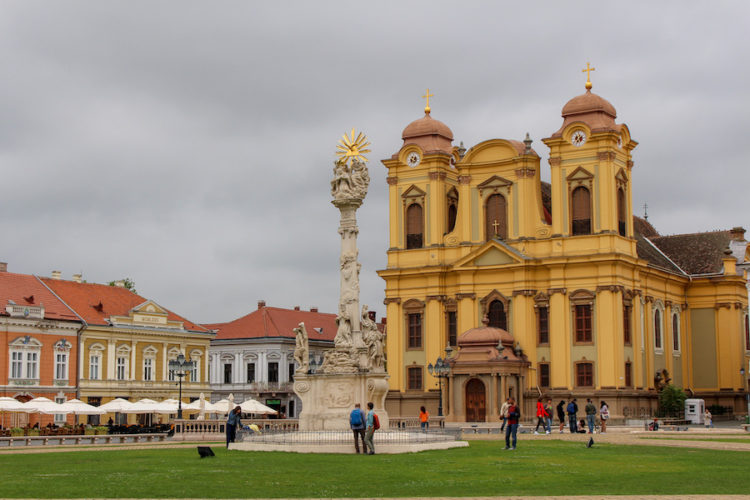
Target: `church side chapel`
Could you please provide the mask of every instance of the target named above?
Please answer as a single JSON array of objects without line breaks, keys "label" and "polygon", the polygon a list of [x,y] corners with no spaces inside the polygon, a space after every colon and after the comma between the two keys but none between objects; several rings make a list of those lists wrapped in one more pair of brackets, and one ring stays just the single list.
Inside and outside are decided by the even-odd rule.
[{"label": "church side chapel", "polygon": [[[404,128],[402,148],[383,162],[388,171],[389,201],[389,244],[386,269],[378,271],[384,281],[388,321],[387,354],[390,385],[386,408],[392,416],[414,416],[422,404],[435,411],[440,402],[447,421],[497,421],[502,400],[510,396],[520,399],[524,415],[532,415],[537,397],[607,400],[613,418],[643,417],[656,410],[659,389],[669,383],[683,388],[688,395],[744,413],[745,378],[740,372],[750,359],[747,277],[750,253],[742,228],[662,237],[646,219],[634,216],[632,202],[633,152],[637,145],[626,124],[616,123],[616,110],[610,102],[592,92],[588,64],[585,92],[564,104],[561,127],[542,140],[549,149],[550,184],[542,181],[540,159],[527,133],[525,140],[490,139],[467,149],[454,145],[451,128],[431,116],[428,90],[425,115]],[[442,357],[450,368],[440,381],[437,370],[429,370]]]}]

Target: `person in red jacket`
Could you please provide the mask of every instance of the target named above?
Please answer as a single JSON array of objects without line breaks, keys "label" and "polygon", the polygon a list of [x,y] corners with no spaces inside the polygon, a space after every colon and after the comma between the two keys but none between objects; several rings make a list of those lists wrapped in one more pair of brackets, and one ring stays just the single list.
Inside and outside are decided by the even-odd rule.
[{"label": "person in red jacket", "polygon": [[[546,429],[546,421],[549,416],[548,412],[545,408],[541,397],[537,400],[536,408],[537,424],[535,429],[534,434],[539,434],[538,431],[540,424],[544,432]],[[549,434],[549,431],[546,432]]]},{"label": "person in red jacket", "polygon": [[[520,418],[520,412],[519,408],[516,404],[514,398],[509,398],[509,404],[506,430],[505,437],[506,445],[505,449],[515,450],[516,448],[518,423]],[[511,435],[512,437],[512,448],[511,445]]]}]

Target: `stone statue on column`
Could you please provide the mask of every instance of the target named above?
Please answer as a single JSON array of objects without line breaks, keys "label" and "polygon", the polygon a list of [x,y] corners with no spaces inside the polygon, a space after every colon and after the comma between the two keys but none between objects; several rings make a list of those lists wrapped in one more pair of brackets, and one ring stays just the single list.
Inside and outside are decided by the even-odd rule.
[{"label": "stone statue on column", "polygon": [[309,368],[309,356],[308,335],[304,323],[299,323],[298,327],[293,329],[295,333],[296,342],[295,343],[294,358],[298,365],[295,373],[306,373]]}]

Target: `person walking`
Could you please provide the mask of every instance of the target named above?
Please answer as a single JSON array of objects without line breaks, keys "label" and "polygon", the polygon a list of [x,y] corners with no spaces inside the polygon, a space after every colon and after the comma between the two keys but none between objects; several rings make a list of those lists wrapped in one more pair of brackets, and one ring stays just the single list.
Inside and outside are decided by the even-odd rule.
[{"label": "person walking", "polygon": [[706,428],[713,428],[712,414],[708,408],[706,408],[704,414],[704,423]]},{"label": "person walking", "polygon": [[422,432],[427,432],[427,431],[429,427],[429,414],[423,405],[420,408],[419,421],[420,419],[420,425]]},{"label": "person walking", "polygon": [[540,424],[544,432],[546,425],[547,412],[544,407],[541,396],[539,397],[536,404],[536,410],[537,422],[534,433],[535,435],[539,435],[538,431]]},{"label": "person walking", "polygon": [[500,432],[503,432],[506,426],[507,421],[507,417],[509,405],[509,399],[511,398],[507,398],[501,407],[500,412],[500,417],[503,423],[502,423],[501,427]]},{"label": "person walking", "polygon": [[548,398],[546,403],[544,407],[546,414],[546,420],[545,418],[546,426],[546,433],[548,436],[551,432],[551,428],[553,419],[553,410],[552,399]]},{"label": "person walking", "polygon": [[[505,439],[506,445],[505,450],[516,450],[518,424],[520,417],[520,411],[513,398],[512,397],[508,399],[509,407],[508,409],[507,424],[505,432]],[[512,438],[512,447],[511,444],[511,436]]]},{"label": "person walking", "polygon": [[353,432],[354,442],[356,453],[360,453],[359,441],[361,440],[362,444],[362,453],[367,453],[367,446],[365,443],[365,421],[366,417],[361,408],[359,403],[355,403],[355,407],[350,414],[350,426]]},{"label": "person walking", "polygon": [[236,435],[236,431],[237,427],[241,426],[240,416],[241,410],[241,406],[236,406],[229,414],[227,419],[226,426],[226,447],[228,448],[230,442],[235,442]]},{"label": "person walking", "polygon": [[588,434],[594,434],[596,416],[597,410],[591,399],[587,397],[587,403],[585,407],[586,420],[588,427]]},{"label": "person walking", "polygon": [[559,421],[559,433],[563,433],[565,424],[565,401],[561,400],[556,408]]},{"label": "person walking", "polygon": [[601,401],[600,406],[600,411],[599,409],[601,424],[601,433],[606,433],[606,424],[609,417],[609,413],[608,406],[605,401]]},{"label": "person walking", "polygon": [[366,426],[365,441],[367,448],[366,453],[370,455],[374,455],[375,451],[373,439],[375,430],[375,418],[374,405],[372,402],[368,402],[367,405],[368,411],[366,419]]},{"label": "person walking", "polygon": [[570,431],[572,433],[577,433],[577,415],[578,407],[576,398],[573,398],[568,404],[566,409],[568,416]]}]

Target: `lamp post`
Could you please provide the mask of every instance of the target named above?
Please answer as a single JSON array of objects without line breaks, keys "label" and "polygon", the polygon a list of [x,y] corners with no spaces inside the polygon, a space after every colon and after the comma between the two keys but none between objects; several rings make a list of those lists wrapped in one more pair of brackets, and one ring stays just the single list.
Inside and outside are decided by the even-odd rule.
[{"label": "lamp post", "polygon": [[438,357],[434,365],[431,363],[427,366],[429,374],[438,377],[439,381],[439,397],[438,416],[443,416],[442,384],[442,380],[447,377],[450,371],[450,366],[448,362],[449,355],[452,350],[449,346],[446,350],[446,357],[444,358]]},{"label": "lamp post", "polygon": [[179,379],[179,387],[178,410],[177,418],[182,419],[181,390],[182,380],[185,375],[195,367],[195,362],[190,360],[186,360],[184,354],[180,353],[175,360],[169,360],[168,367]]}]

